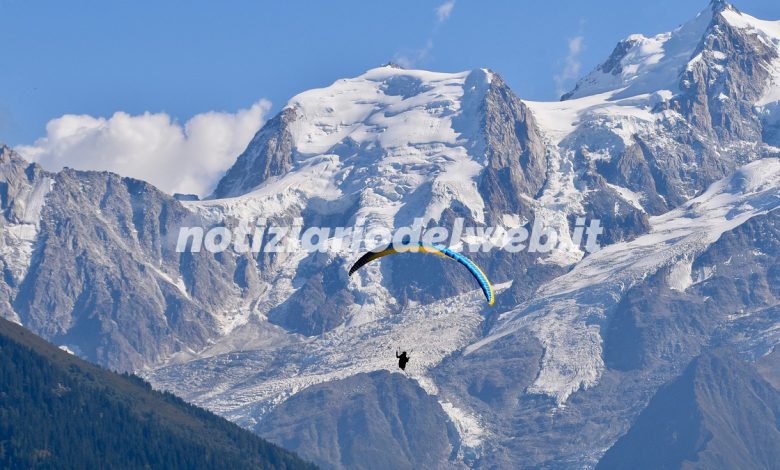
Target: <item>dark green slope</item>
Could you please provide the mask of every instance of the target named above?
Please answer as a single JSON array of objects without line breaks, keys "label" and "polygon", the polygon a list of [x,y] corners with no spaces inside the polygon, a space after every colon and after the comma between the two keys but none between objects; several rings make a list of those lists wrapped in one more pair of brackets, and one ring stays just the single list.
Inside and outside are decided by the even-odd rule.
[{"label": "dark green slope", "polygon": [[153,391],[148,384],[136,377],[113,373],[79,359],[55,347],[16,324],[0,319],[0,468],[188,468],[241,468],[284,469],[315,468],[296,456],[211,413],[188,404],[170,394]]}]

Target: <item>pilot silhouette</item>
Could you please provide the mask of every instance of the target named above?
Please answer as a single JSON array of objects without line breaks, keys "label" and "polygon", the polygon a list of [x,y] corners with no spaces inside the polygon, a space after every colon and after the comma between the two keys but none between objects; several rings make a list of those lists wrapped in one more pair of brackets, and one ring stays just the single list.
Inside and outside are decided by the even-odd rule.
[{"label": "pilot silhouette", "polygon": [[398,351],[396,351],[396,358],[398,358],[398,365],[401,370],[405,370],[406,365],[410,358],[407,354],[407,353],[408,352],[404,351],[399,355]]}]

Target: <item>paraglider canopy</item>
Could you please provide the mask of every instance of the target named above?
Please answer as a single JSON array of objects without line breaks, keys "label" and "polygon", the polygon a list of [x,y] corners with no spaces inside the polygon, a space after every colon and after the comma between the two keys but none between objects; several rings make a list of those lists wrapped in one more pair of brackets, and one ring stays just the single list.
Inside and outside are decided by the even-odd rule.
[{"label": "paraglider canopy", "polygon": [[392,244],[380,251],[371,251],[366,253],[359,258],[349,270],[350,276],[365,265],[374,260],[391,254],[411,252],[418,253],[427,253],[449,258],[457,262],[466,267],[478,283],[489,305],[492,306],[495,300],[492,286],[482,270],[473,262],[462,254],[453,251],[449,248],[426,244],[421,242],[416,244],[403,244],[399,246]]}]

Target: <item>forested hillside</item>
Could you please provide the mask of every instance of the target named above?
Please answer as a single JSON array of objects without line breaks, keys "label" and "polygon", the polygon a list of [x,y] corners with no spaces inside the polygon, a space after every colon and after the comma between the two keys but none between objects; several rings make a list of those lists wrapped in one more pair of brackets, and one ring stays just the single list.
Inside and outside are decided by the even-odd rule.
[{"label": "forested hillside", "polygon": [[0,319],[0,468],[229,468],[286,469],[315,468],[296,456],[219,417],[185,402],[168,393],[158,393],[139,377],[113,373],[83,361],[55,347],[16,324]]}]

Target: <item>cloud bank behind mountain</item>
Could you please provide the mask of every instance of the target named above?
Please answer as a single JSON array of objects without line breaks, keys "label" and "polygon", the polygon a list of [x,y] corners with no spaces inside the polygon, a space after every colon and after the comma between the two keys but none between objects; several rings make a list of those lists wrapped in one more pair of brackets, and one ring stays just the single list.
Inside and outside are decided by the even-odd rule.
[{"label": "cloud bank behind mountain", "polygon": [[241,109],[234,113],[211,111],[195,115],[182,124],[164,112],[133,115],[120,111],[116,112],[109,118],[86,115],[64,115],[48,122],[45,136],[38,139],[31,145],[18,146],[16,150],[27,159],[38,163],[48,170],[58,170],[66,166],[82,170],[106,170],[147,181],[168,192],[194,193],[200,195],[208,194],[226,169],[232,164],[264,122],[272,103],[262,98],[246,109]]}]

